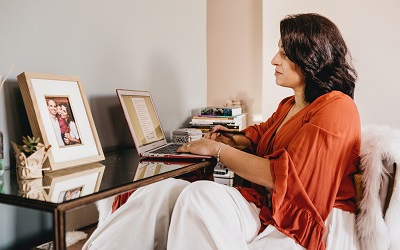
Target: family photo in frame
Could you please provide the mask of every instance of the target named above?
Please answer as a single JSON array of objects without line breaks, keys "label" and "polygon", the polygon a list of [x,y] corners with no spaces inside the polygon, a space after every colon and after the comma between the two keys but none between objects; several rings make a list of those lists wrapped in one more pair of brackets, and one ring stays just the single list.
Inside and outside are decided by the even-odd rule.
[{"label": "family photo in frame", "polygon": [[42,167],[48,167],[52,170],[60,169],[104,160],[104,155],[90,109],[79,77],[65,76],[24,72],[17,77],[28,118],[32,131],[34,137],[41,137],[45,146],[51,145],[47,159]]},{"label": "family photo in frame", "polygon": [[71,107],[68,97],[56,97],[53,96],[49,97],[45,97],[51,120],[57,140],[59,147],[77,144],[81,144],[80,136],[78,130]]}]

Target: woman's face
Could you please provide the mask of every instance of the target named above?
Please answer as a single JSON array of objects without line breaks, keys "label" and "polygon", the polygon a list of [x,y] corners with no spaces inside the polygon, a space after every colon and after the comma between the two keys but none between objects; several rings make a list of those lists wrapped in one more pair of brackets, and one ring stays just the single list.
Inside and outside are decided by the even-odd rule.
[{"label": "woman's face", "polygon": [[275,73],[276,81],[277,85],[294,89],[296,91],[303,91],[305,83],[304,81],[304,77],[299,67],[294,63],[287,57],[283,48],[281,38],[278,44],[279,49],[277,53],[273,58],[271,62],[275,67]]},{"label": "woman's face", "polygon": [[56,110],[57,110],[57,114],[60,115],[61,115],[62,109],[61,111],[61,106],[59,105],[57,105]]},{"label": "woman's face", "polygon": [[60,109],[60,114],[61,118],[66,119],[68,118],[68,113],[66,108],[63,104]]}]

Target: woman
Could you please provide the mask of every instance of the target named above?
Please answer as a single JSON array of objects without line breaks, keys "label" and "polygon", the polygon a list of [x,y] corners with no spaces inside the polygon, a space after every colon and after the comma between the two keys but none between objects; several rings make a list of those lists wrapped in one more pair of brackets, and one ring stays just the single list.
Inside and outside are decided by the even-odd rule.
[{"label": "woman", "polygon": [[63,146],[69,144],[68,137],[68,136],[70,132],[70,128],[65,118],[62,117],[65,115],[63,109],[62,111],[62,107],[63,103],[57,103],[57,116],[56,116],[58,121],[61,133],[61,136],[63,140],[64,144]]},{"label": "woman", "polygon": [[[86,244],[94,249],[110,246],[123,248],[128,246],[138,249],[227,249],[358,249],[358,243],[354,233],[355,192],[351,176],[358,170],[360,139],[360,124],[358,111],[353,101],[356,73],[350,63],[346,45],[337,27],[329,20],[317,14],[302,14],[289,16],[282,20],[280,26],[281,39],[278,44],[278,52],[271,61],[275,68],[276,84],[293,89],[294,95],[283,99],[277,109],[266,122],[246,128],[243,135],[223,135],[224,127],[218,126],[204,138],[184,145],[179,151],[213,156],[234,172],[250,182],[250,186],[233,188],[207,181],[200,181],[192,183],[173,179],[157,183],[138,190],[98,228]],[[240,150],[248,147],[253,150],[254,154]]]},{"label": "woman", "polygon": [[65,103],[61,103],[60,106],[60,115],[63,120],[64,120],[68,127],[68,133],[65,133],[64,138],[65,143],[68,145],[77,144],[81,143],[79,134],[76,125],[72,116],[72,113],[69,104]]}]

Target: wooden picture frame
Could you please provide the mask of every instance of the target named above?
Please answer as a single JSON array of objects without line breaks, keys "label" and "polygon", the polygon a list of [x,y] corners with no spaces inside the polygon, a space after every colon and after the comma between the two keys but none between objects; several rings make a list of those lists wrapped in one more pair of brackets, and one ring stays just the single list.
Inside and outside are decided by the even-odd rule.
[{"label": "wooden picture frame", "polygon": [[105,166],[99,163],[93,163],[75,167],[63,169],[55,171],[45,172],[43,179],[43,186],[48,188],[47,201],[55,203],[60,203],[74,199],[84,196],[92,194],[95,192],[99,191],[100,186],[103,175],[104,174]]},{"label": "wooden picture frame", "polygon": [[41,137],[45,146],[51,145],[48,155],[43,167],[47,167],[54,170],[96,162],[104,160],[104,155],[87,100],[79,77],[65,76],[24,72],[17,76],[23,100],[33,135],[36,137]]}]

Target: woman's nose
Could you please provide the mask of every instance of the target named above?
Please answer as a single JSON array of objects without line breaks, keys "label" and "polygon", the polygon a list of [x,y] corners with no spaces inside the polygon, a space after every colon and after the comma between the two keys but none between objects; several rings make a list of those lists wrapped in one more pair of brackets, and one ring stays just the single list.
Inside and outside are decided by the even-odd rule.
[{"label": "woman's nose", "polygon": [[279,65],[280,62],[279,57],[279,53],[276,53],[274,57],[272,58],[271,63],[271,64],[275,66],[278,65]]}]

